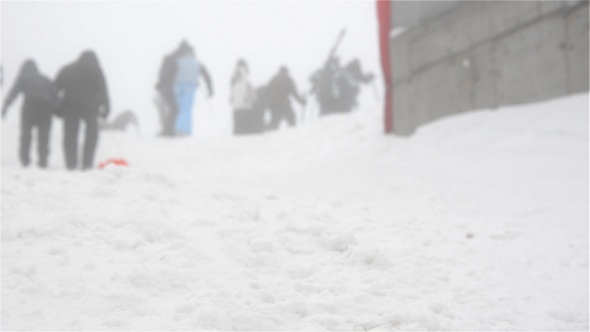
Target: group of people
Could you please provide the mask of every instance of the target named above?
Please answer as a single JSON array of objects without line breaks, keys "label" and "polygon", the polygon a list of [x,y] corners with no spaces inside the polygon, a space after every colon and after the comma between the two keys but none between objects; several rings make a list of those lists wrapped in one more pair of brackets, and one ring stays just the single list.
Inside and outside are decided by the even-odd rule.
[{"label": "group of people", "polygon": [[[89,50],[82,53],[78,59],[62,68],[53,82],[42,74],[33,60],[25,61],[2,107],[2,117],[6,116],[9,108],[18,95],[23,94],[24,100],[21,115],[21,132],[19,144],[19,160],[24,167],[30,164],[30,150],[33,130],[37,130],[38,166],[44,169],[48,164],[50,134],[53,115],[64,121],[63,144],[66,166],[70,171],[79,168],[85,170],[93,167],[99,135],[99,122],[104,128],[121,127],[115,123],[108,126],[98,119],[106,119],[111,111],[106,81],[96,54]],[[243,59],[239,59],[230,83],[231,89],[230,103],[233,109],[234,135],[256,133],[277,129],[283,120],[290,126],[296,126],[296,116],[291,104],[291,98],[305,107],[307,99],[297,91],[296,85],[286,66],[281,66],[276,74],[264,85],[256,88],[250,83],[248,63]],[[163,59],[155,89],[158,93],[157,101],[162,127],[161,136],[186,136],[192,133],[192,111],[195,93],[201,79],[205,80],[209,97],[213,97],[213,87],[210,75],[204,64],[198,61],[193,47],[183,40],[178,47]],[[358,60],[353,60],[344,67],[340,67],[337,57],[331,56],[324,66],[311,76],[312,87],[310,94],[316,94],[321,116],[337,112],[350,112],[356,105],[356,100],[361,84],[371,82],[372,75],[363,73]],[[84,127],[84,136],[81,159],[79,157],[78,137],[82,123]],[[270,120],[264,120],[267,109],[270,114]]]},{"label": "group of people", "polygon": [[[38,166],[45,169],[48,165],[49,150],[52,116],[60,117],[64,122],[63,144],[66,166],[70,170],[79,169],[86,170],[93,167],[95,154],[98,141],[98,119],[108,117],[110,110],[110,105],[106,82],[96,54],[92,51],[84,51],[77,60],[67,65],[60,70],[55,80],[51,80],[40,72],[34,60],[29,59],[24,62],[16,79],[2,106],[2,118],[6,117],[9,107],[18,95],[22,94],[24,98],[21,115],[21,131],[19,145],[19,159],[22,165],[26,167],[31,163],[30,150],[33,130],[37,130]],[[78,154],[78,138],[81,124],[84,124],[84,137],[81,160]]]},{"label": "group of people", "polygon": [[[279,71],[270,81],[267,85],[255,90],[249,80],[249,69],[245,60],[240,59],[237,64],[235,72],[231,79],[231,91],[230,102],[234,110],[234,134],[259,132],[276,129],[282,120],[286,120],[290,126],[295,126],[295,115],[288,98],[293,97],[304,106],[306,100],[298,94],[295,84],[286,67],[282,66]],[[211,78],[208,71],[203,63],[198,61],[193,48],[186,41],[182,41],[175,50],[164,58],[156,85],[157,94],[156,103],[159,110],[162,129],[160,135],[165,136],[183,136],[192,134],[192,111],[195,93],[198,87],[201,77],[205,81],[209,97],[213,97],[213,88]],[[263,113],[268,108],[271,113],[270,124],[264,125]]]},{"label": "group of people", "polygon": [[[268,130],[276,130],[282,121],[286,121],[289,126],[296,126],[296,117],[290,101],[292,98],[303,106],[307,105],[305,97],[299,94],[294,81],[291,77],[287,68],[283,65],[277,74],[273,76],[267,84],[255,89],[249,80],[249,69],[245,59],[239,59],[236,68],[231,80],[231,92],[230,101],[233,108],[234,134],[243,134],[258,133]],[[338,57],[331,57],[324,66],[315,72],[310,79],[312,86],[310,94],[315,95],[317,99],[321,116],[336,113],[349,113],[357,106],[357,98],[360,91],[360,85],[373,81],[373,75],[363,73],[360,63],[356,58],[344,67],[339,66]],[[264,122],[264,114],[266,110],[270,111],[270,121]]]},{"label": "group of people", "polygon": [[[291,98],[304,107],[307,99],[300,94],[286,66],[281,66],[278,71],[267,84],[254,88],[249,77],[249,67],[245,59],[239,59],[230,82],[230,103],[233,109],[233,131],[235,135],[257,133],[277,129],[282,121],[286,121],[289,126],[296,126],[296,117],[291,102]],[[198,61],[193,48],[185,40],[175,50],[164,58],[156,86],[158,96],[156,100],[160,115],[162,127],[161,136],[182,136],[191,134],[192,114],[194,95],[202,77],[205,81],[209,97],[214,96],[210,74],[203,63]],[[363,73],[359,60],[355,59],[341,68],[338,58],[332,54],[324,65],[310,77],[312,88],[309,94],[316,95],[321,116],[333,113],[346,113],[352,111],[357,105],[357,98],[361,85],[372,81],[374,75]],[[265,113],[268,109],[271,120],[265,121]]]},{"label": "group of people", "polygon": [[[273,76],[267,85],[255,90],[249,80],[248,73],[249,73],[248,66],[245,60],[241,59],[237,63],[235,72],[231,80],[231,90],[230,101],[234,111],[233,115],[234,121],[234,134],[240,134],[259,133],[265,130],[274,130],[278,128],[281,121],[286,120],[289,126],[294,126],[296,123],[296,118],[290,102],[291,96],[302,105],[306,105],[306,100],[298,92],[295,84],[288,71],[287,67],[282,66],[277,74]],[[267,108],[270,112],[270,119],[269,123],[264,123],[264,113]]]},{"label": "group of people", "polygon": [[338,58],[334,56],[329,58],[325,65],[314,73],[310,79],[312,83],[312,92],[316,95],[320,110],[320,115],[326,115],[334,113],[347,113],[352,111],[357,105],[357,97],[360,91],[361,84],[365,84],[373,81],[373,75],[363,73],[360,63],[358,59],[354,59],[342,68]]}]

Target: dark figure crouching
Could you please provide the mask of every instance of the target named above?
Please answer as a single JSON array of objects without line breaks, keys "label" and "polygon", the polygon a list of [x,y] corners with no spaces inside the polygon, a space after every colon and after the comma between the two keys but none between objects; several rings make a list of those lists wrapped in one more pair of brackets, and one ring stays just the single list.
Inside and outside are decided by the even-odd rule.
[{"label": "dark figure crouching", "polygon": [[271,112],[271,119],[267,129],[274,130],[278,129],[280,123],[284,118],[292,128],[296,123],[296,118],[290,102],[290,96],[294,97],[303,107],[306,103],[305,99],[298,94],[294,81],[290,76],[287,68],[283,66],[279,71],[270,81],[265,90],[267,105]]}]

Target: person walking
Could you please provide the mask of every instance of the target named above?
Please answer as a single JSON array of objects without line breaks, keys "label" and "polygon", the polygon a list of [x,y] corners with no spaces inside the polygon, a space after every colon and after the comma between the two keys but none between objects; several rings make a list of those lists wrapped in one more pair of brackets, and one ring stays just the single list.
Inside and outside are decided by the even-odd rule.
[{"label": "person walking", "polygon": [[81,168],[85,170],[92,168],[99,136],[98,123],[99,116],[106,120],[110,111],[110,103],[108,95],[106,82],[96,54],[92,50],[83,52],[77,61],[66,66],[59,72],[55,82],[60,98],[60,106],[57,114],[64,119],[64,149],[67,169],[73,170],[80,166],[78,158],[78,139],[80,124],[84,122],[85,128]]},{"label": "person walking", "polygon": [[345,113],[349,113],[359,105],[357,99],[362,84],[367,84],[373,81],[373,73],[364,73],[361,67],[360,61],[357,59],[353,59],[341,70],[336,74],[335,81],[339,97],[336,108],[338,112]]},{"label": "person walking", "polygon": [[282,120],[286,120],[291,127],[296,125],[295,113],[292,108],[289,97],[294,97],[303,107],[306,103],[305,99],[298,94],[294,81],[290,76],[288,70],[284,65],[279,70],[279,71],[270,81],[266,88],[266,95],[268,106],[271,112],[271,119],[267,129],[274,130],[278,129],[279,125]]},{"label": "person walking", "polygon": [[174,130],[176,135],[187,136],[192,133],[192,113],[195,93],[198,87],[200,77],[204,79],[207,86],[209,98],[213,95],[213,92],[210,75],[204,64],[198,62],[194,50],[190,45],[186,45],[182,50],[177,60],[176,71],[174,79],[174,90],[178,112],[174,120]]},{"label": "person walking", "polygon": [[52,120],[52,116],[56,110],[58,101],[56,89],[52,82],[45,76],[40,73],[35,62],[30,59],[24,62],[17,78],[4,103],[2,110],[2,119],[7,116],[8,109],[14,100],[21,94],[25,97],[21,111],[21,126],[19,146],[19,158],[22,165],[26,168],[30,163],[30,148],[33,130],[37,129],[38,166],[45,169],[48,165],[50,135]]},{"label": "person walking", "polygon": [[336,82],[336,76],[340,73],[341,69],[338,57],[334,56],[329,58],[325,65],[314,73],[310,79],[312,83],[312,88],[311,93],[316,95],[316,96],[320,111],[320,115],[326,115],[337,111],[339,93]]},{"label": "person walking", "polygon": [[245,59],[240,59],[237,63],[235,71],[231,80],[231,89],[230,102],[233,108],[234,135],[262,132],[262,127],[263,119],[261,110],[255,110],[256,92],[249,80],[249,69]]},{"label": "person walking", "polygon": [[367,84],[373,81],[373,74],[363,72],[359,59],[354,59],[348,63],[345,67],[341,67],[338,57],[331,57],[324,67],[314,73],[311,78],[312,86],[311,93],[316,95],[317,100],[320,107],[320,115],[324,116],[334,113],[349,113],[358,105],[357,98],[362,84]]},{"label": "person walking", "polygon": [[183,40],[176,49],[170,54],[165,57],[162,63],[159,74],[158,80],[156,84],[156,89],[158,94],[160,118],[162,126],[162,130],[160,134],[164,136],[174,136],[174,132],[175,120],[178,114],[178,107],[174,90],[174,82],[177,69],[177,60],[188,46],[188,44]]}]

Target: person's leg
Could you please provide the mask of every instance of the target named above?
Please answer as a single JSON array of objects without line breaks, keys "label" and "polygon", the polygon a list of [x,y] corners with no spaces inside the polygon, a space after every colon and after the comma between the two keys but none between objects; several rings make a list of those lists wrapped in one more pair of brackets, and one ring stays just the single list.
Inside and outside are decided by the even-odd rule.
[{"label": "person's leg", "polygon": [[175,122],[175,132],[185,135],[190,135],[192,127],[192,111],[195,86],[190,84],[178,84],[175,88],[176,95],[178,108],[178,115]]},{"label": "person's leg", "polygon": [[319,107],[319,111],[320,117],[329,113],[327,103],[325,99],[326,98],[319,97],[319,95],[317,99]]},{"label": "person's leg", "polygon": [[239,112],[239,110],[234,109],[233,114],[233,134],[236,135],[240,134],[242,130],[241,123],[240,124],[241,118]]},{"label": "person's leg", "polygon": [[268,127],[269,130],[274,130],[278,129],[279,124],[281,119],[280,112],[279,114],[280,111],[274,108],[270,108],[271,119],[269,124]]},{"label": "person's leg", "polygon": [[21,129],[20,136],[19,159],[23,167],[27,167],[30,162],[30,152],[31,136],[34,123],[31,117],[30,110],[23,108],[21,115]]},{"label": "person's leg", "polygon": [[40,168],[46,168],[48,164],[50,134],[52,122],[51,114],[42,114],[38,118],[38,154],[39,158],[38,163]]},{"label": "person's leg", "polygon": [[193,119],[192,115],[194,110],[194,99],[196,92],[196,85],[190,84],[185,86],[186,91],[185,92],[185,98],[184,102],[187,109],[185,110],[186,114],[185,121],[186,126],[185,131],[187,135],[192,135],[192,127]]},{"label": "person's leg", "polygon": [[174,127],[178,113],[178,107],[175,94],[172,88],[163,94],[164,99],[168,107],[169,112],[168,112],[165,120],[165,124],[164,135],[169,136],[174,136]]},{"label": "person's leg", "polygon": [[162,135],[165,132],[168,118],[169,117],[170,109],[168,102],[162,92],[158,91],[156,96],[155,99],[156,107],[158,108],[158,112],[161,124],[161,131]]},{"label": "person's leg", "polygon": [[78,135],[80,120],[77,116],[70,116],[64,116],[64,140],[63,142],[65,159],[66,163],[66,167],[70,170],[76,169],[78,161]]},{"label": "person's leg", "polygon": [[85,138],[83,150],[83,162],[82,169],[85,170],[92,168],[94,160],[94,156],[98,142],[98,119],[93,116],[88,116],[84,118],[85,126]]},{"label": "person's leg", "polygon": [[285,117],[290,127],[294,127],[296,123],[295,114],[293,110],[289,107],[285,113]]}]

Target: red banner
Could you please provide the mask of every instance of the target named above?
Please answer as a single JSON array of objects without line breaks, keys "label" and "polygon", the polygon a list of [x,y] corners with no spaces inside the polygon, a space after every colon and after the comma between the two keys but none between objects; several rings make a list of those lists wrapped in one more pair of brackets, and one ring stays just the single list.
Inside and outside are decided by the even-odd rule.
[{"label": "red banner", "polygon": [[391,133],[393,129],[393,125],[392,92],[391,88],[392,84],[391,68],[389,46],[389,37],[391,29],[391,1],[384,1],[376,0],[377,9],[377,13],[379,29],[379,39],[380,47],[381,63],[385,86],[384,117],[384,129],[385,133]]}]

